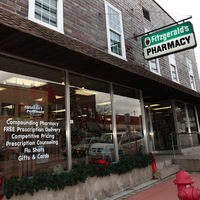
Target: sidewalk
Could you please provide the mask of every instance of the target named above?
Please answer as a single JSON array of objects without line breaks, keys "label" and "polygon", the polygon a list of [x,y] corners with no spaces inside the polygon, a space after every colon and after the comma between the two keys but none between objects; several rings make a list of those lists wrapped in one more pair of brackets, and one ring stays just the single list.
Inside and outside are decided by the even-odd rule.
[{"label": "sidewalk", "polygon": [[[161,180],[159,179],[153,179],[140,185],[134,187],[130,189],[124,191],[109,198],[103,199],[106,200],[162,200],[178,200],[178,196],[177,185],[175,185],[173,181],[176,179],[176,174],[173,175]],[[185,150],[182,155],[178,154],[176,157],[177,159],[182,158],[199,159],[200,157],[200,147],[196,147],[198,148],[193,148],[189,150]],[[189,173],[191,178],[195,181],[192,185],[200,189],[200,174],[199,169],[197,172],[193,172]],[[156,162],[163,161],[161,160],[173,159],[173,155],[157,155],[156,157],[155,155]],[[188,164],[190,165],[189,163],[193,161],[188,160]]]},{"label": "sidewalk", "polygon": [[[146,199],[151,200],[178,200],[178,196],[177,185],[175,185],[173,181],[176,179],[176,174],[172,176],[162,180],[159,181],[161,182],[155,182],[152,186],[147,188],[143,188],[143,190],[135,191],[135,193],[131,196],[127,197],[125,196],[117,200],[148,200]],[[186,149],[182,155],[176,155],[176,158],[200,158],[200,148],[198,147],[187,150]],[[200,173],[198,172],[190,172],[192,173],[187,172],[191,175],[190,176],[192,180],[193,178],[194,182],[192,185],[200,189]],[[165,159],[166,159],[167,156],[157,156],[156,159],[160,160]]]},{"label": "sidewalk", "polygon": [[[174,175],[162,180],[151,180],[141,185],[135,187],[129,190],[127,190],[110,198],[104,199],[107,200],[162,200],[178,200],[178,196],[177,185],[175,185],[173,181],[176,179],[176,175]],[[196,172],[190,174],[191,179],[195,180],[193,181],[195,182],[191,185],[200,189],[200,173]]]},{"label": "sidewalk", "polygon": [[[176,178],[176,176],[174,176],[169,179],[164,181],[163,182],[156,185],[140,192],[134,195],[129,198],[123,198],[121,199],[128,200],[148,200],[146,199],[153,200],[174,200],[178,200],[178,198],[177,193],[178,195],[177,187],[173,182]],[[191,179],[195,180],[194,181],[194,185],[193,183],[192,185],[198,188],[200,188],[200,174],[198,173],[194,173],[190,174]]]}]

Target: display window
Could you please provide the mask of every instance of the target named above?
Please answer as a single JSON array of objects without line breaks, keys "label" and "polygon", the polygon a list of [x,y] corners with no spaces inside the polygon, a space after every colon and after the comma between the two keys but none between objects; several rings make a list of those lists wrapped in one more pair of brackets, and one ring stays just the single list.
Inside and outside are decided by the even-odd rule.
[{"label": "display window", "polygon": [[0,71],[0,144],[0,174],[6,178],[13,176],[18,177],[27,176],[31,176],[42,171],[61,171],[67,169],[67,160],[65,128],[65,84],[65,73],[55,70],[48,69],[36,66],[30,66],[28,69],[21,66],[11,68],[8,67],[9,72],[5,70]]},{"label": "display window", "polygon": [[177,101],[175,101],[175,108],[177,119],[178,133],[184,133],[188,132],[188,127],[186,114],[186,110],[185,103]]},{"label": "display window", "polygon": [[187,103],[188,115],[190,124],[190,128],[191,132],[197,132],[197,122],[196,118],[195,109],[194,105],[188,104]]},{"label": "display window", "polygon": [[107,162],[111,162],[115,160],[114,155],[114,147],[112,133],[112,122],[111,107],[110,92],[110,88],[109,84],[78,76],[72,75],[71,73],[70,78],[70,103],[71,125],[71,133],[72,151],[73,167],[76,167],[80,165],[93,163],[97,163],[102,160]]},{"label": "display window", "polygon": [[[114,97],[113,94],[113,90],[110,84],[74,75],[70,75],[70,97],[71,131],[72,151],[73,167],[86,164],[106,162],[108,164],[117,161],[117,156],[124,157],[130,157],[142,153],[142,141],[143,135],[141,117],[141,109],[139,92],[135,90],[132,90],[114,85]],[[116,117],[112,118],[115,112]],[[117,151],[119,155],[115,155]],[[115,123],[112,122],[114,118]],[[114,134],[116,131],[116,137]]]},{"label": "display window", "polygon": [[183,102],[175,101],[175,108],[177,120],[178,129],[179,141],[181,148],[185,148],[193,146],[199,145],[199,141],[198,126],[196,116],[195,106],[191,104],[188,104]]},{"label": "display window", "polygon": [[142,153],[142,140],[143,136],[142,121],[142,115],[140,101],[139,92],[135,90],[121,87],[114,85],[114,99],[116,124],[118,143],[119,157],[129,157],[137,155]]},{"label": "display window", "polygon": [[[1,66],[0,77],[0,175],[6,178],[27,176],[28,177],[43,171],[48,171],[59,172],[80,166],[90,164],[109,163],[118,161],[118,151],[121,156],[132,156],[140,153],[141,149],[142,130],[140,100],[138,91],[124,88],[114,85],[114,91],[111,83],[104,82],[73,74],[66,75],[67,72],[39,66],[28,63],[23,63],[16,60],[13,62],[8,62],[8,65]],[[70,118],[66,119],[66,112],[70,112]],[[69,99],[65,99],[68,95],[65,93],[69,91]],[[67,76],[69,80],[64,80]],[[117,117],[113,117],[114,112]]]},{"label": "display window", "polygon": [[188,114],[190,129],[192,140],[192,145],[195,146],[199,146],[199,139],[198,126],[197,122],[195,106],[190,104],[187,104]]}]

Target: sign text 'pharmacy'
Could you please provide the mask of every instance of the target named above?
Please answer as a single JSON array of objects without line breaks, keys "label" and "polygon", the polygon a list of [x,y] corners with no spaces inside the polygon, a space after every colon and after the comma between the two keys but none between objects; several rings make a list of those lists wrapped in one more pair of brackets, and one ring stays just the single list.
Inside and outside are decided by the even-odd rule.
[{"label": "sign text 'pharmacy'", "polygon": [[196,47],[196,42],[194,33],[192,25],[189,21],[184,23],[180,24],[161,31],[148,35],[144,36],[142,39],[142,43],[144,52],[144,56],[147,60],[155,58],[187,49]]}]

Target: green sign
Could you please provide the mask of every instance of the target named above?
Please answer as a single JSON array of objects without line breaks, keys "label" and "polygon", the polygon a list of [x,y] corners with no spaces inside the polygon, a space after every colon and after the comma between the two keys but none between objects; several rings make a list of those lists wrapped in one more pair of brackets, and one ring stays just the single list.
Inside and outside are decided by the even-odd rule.
[{"label": "green sign", "polygon": [[180,24],[161,31],[142,37],[142,44],[144,52],[144,56],[147,60],[155,58],[169,54],[185,50],[187,49],[196,47],[196,41],[194,33],[192,24],[190,22],[186,22],[181,24]]}]

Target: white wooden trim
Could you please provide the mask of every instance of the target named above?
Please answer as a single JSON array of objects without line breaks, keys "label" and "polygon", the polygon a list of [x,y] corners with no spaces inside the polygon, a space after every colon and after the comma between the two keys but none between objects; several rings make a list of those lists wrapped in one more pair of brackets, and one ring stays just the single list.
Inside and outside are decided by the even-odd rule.
[{"label": "white wooden trim", "polygon": [[63,22],[63,0],[57,0],[57,27],[55,27],[51,25],[41,21],[41,20],[36,19],[34,15],[35,11],[35,0],[29,0],[29,5],[28,18],[32,21],[37,23],[54,30],[59,32],[64,33]]}]

